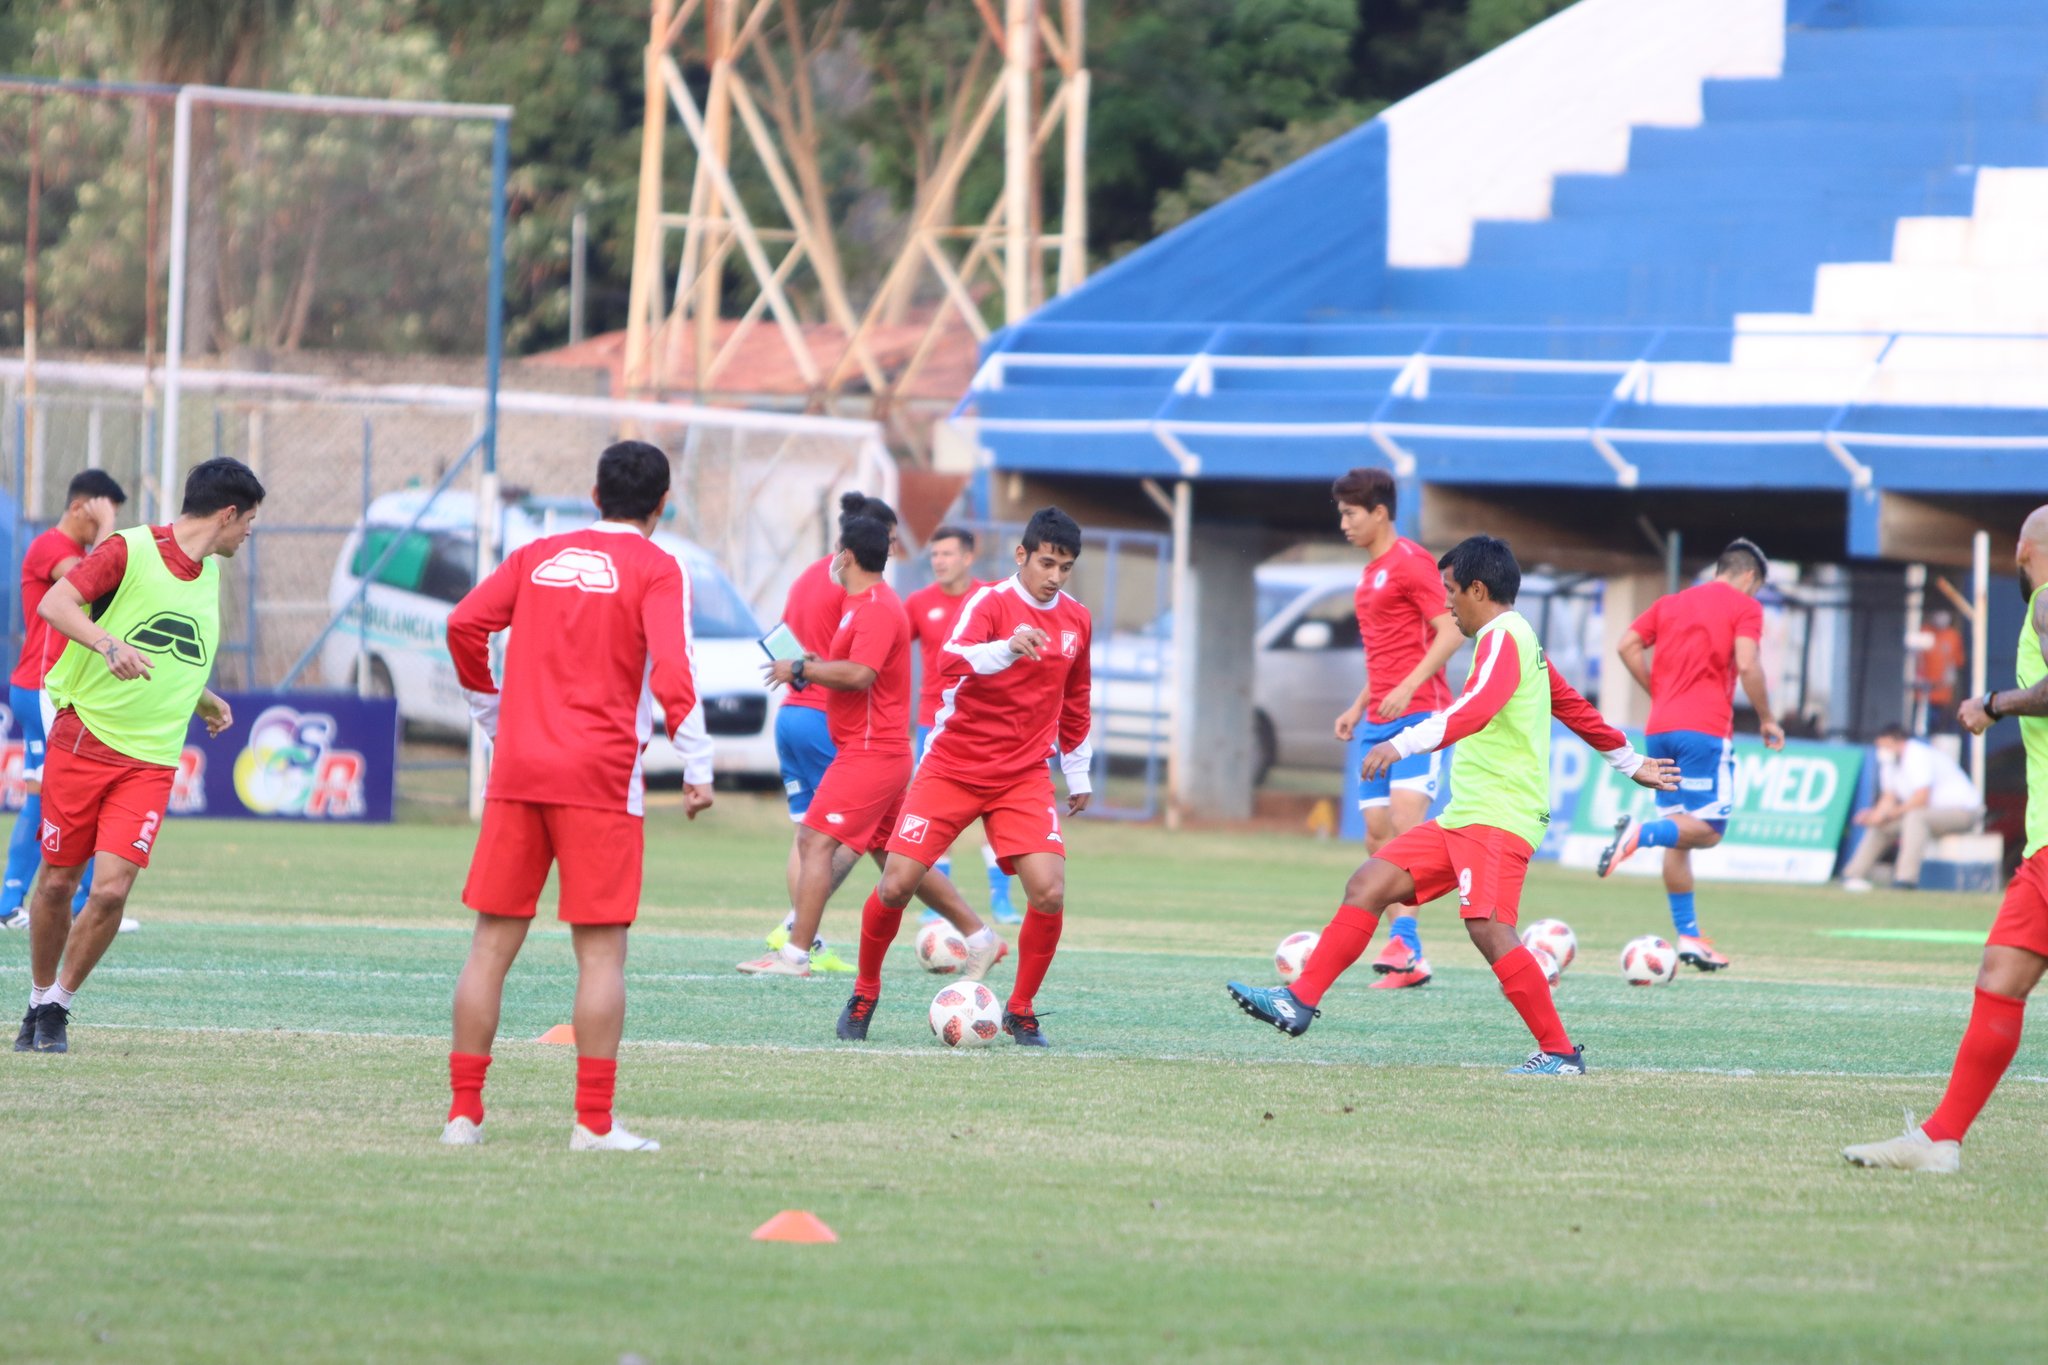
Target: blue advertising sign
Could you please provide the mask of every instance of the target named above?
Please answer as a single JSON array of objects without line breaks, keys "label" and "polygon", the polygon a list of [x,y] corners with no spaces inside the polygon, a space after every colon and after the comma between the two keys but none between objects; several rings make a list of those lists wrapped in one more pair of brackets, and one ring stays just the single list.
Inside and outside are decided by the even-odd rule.
[{"label": "blue advertising sign", "polygon": [[[262,818],[323,823],[392,821],[399,726],[395,700],[322,692],[272,693],[223,693],[233,712],[234,724],[218,738],[209,738],[201,721],[192,720],[173,789],[169,813],[180,818]],[[10,715],[4,751],[0,749],[0,808],[18,812],[27,793],[22,778],[24,744]]]}]

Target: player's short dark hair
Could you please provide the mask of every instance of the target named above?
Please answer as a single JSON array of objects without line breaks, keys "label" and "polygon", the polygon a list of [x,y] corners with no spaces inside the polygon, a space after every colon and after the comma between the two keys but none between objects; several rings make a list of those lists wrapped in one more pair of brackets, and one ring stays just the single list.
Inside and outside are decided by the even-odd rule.
[{"label": "player's short dark hair", "polygon": [[230,457],[218,457],[201,463],[189,471],[185,483],[180,515],[198,517],[209,516],[231,507],[240,515],[262,504],[267,492],[254,472],[246,464]]},{"label": "player's short dark hair", "polygon": [[1897,722],[1891,722],[1878,731],[1875,738],[1879,740],[1887,740],[1906,741],[1909,736],[1903,725]]},{"label": "player's short dark hair", "polygon": [[848,518],[864,517],[880,521],[888,528],[894,528],[898,521],[897,512],[883,500],[855,491],[850,491],[841,495],[840,503],[842,526]]},{"label": "player's short dark hair", "polygon": [[1717,576],[1740,572],[1754,572],[1761,580],[1768,577],[1768,561],[1760,547],[1747,538],[1737,538],[1724,548],[1717,560],[1715,570]]},{"label": "player's short dark hair", "polygon": [[596,492],[600,515],[607,520],[644,521],[656,511],[672,485],[668,457],[662,449],[645,442],[629,440],[611,444],[601,454],[598,462]]},{"label": "player's short dark hair", "polygon": [[1049,506],[1040,509],[1032,515],[1023,532],[1020,543],[1027,552],[1033,552],[1044,546],[1052,546],[1078,558],[1081,548],[1081,531],[1074,519],[1056,507]]},{"label": "player's short dark hair", "polygon": [[889,559],[891,536],[891,526],[877,518],[866,516],[849,516],[841,520],[839,546],[850,553],[861,569],[870,573],[880,573],[885,569]]},{"label": "player's short dark hair", "polygon": [[1468,537],[1442,556],[1438,562],[1439,569],[1448,571],[1461,591],[1476,581],[1487,586],[1490,599],[1504,606],[1511,606],[1519,593],[1521,571],[1508,542],[1482,534]]},{"label": "player's short dark hair", "polygon": [[1391,517],[1396,510],[1396,486],[1391,474],[1384,470],[1370,467],[1362,467],[1349,470],[1333,482],[1331,489],[1333,499],[1337,504],[1355,506],[1368,511],[1384,507]]},{"label": "player's short dark hair", "polygon": [[119,483],[102,469],[87,469],[72,478],[67,489],[66,504],[77,500],[104,497],[117,507],[126,502],[127,496]]},{"label": "player's short dark hair", "polygon": [[942,524],[928,537],[927,546],[946,539],[954,539],[959,541],[964,549],[972,553],[976,548],[977,542],[975,534],[966,528],[951,524]]}]

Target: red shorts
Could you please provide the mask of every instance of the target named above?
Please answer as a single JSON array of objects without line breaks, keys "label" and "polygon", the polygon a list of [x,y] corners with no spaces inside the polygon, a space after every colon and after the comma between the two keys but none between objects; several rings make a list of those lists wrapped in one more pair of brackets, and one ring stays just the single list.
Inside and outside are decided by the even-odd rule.
[{"label": "red shorts", "polygon": [[2048,958],[2048,849],[2042,849],[2021,863],[2008,886],[1987,940],[1987,945],[2013,946]]},{"label": "red shorts", "polygon": [[41,842],[43,861],[54,867],[76,867],[104,851],[146,868],[172,794],[177,770],[169,766],[120,764],[54,745],[47,750],[43,782]]},{"label": "red shorts", "polygon": [[1431,820],[1415,827],[1381,847],[1375,856],[1408,872],[1417,889],[1407,904],[1417,906],[1454,891],[1459,895],[1461,919],[1492,919],[1511,927],[1516,923],[1520,898],[1533,848],[1522,839],[1497,827],[1475,824],[1452,829]]},{"label": "red shorts", "polygon": [[928,867],[942,858],[960,833],[977,818],[981,820],[989,843],[1004,874],[1014,873],[1014,859],[1033,853],[1052,853],[1064,858],[1065,850],[1053,786],[1047,769],[1040,767],[1008,788],[986,791],[968,787],[922,767],[904,796],[901,811],[887,846],[889,854],[902,854]]},{"label": "red shorts", "polygon": [[829,836],[860,855],[884,850],[900,811],[913,766],[911,756],[875,757],[841,752],[816,787],[801,824]]},{"label": "red shorts", "polygon": [[587,807],[489,799],[486,803],[476,849],[461,900],[468,908],[483,914],[512,918],[533,918],[551,866],[559,866],[558,919],[573,925],[631,924],[636,917],[642,882],[644,820],[630,813]]}]

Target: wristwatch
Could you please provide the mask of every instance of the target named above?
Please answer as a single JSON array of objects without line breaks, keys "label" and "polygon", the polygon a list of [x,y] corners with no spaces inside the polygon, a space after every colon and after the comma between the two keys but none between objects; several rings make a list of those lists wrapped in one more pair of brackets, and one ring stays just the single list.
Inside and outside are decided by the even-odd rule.
[{"label": "wristwatch", "polygon": [[798,658],[792,662],[791,674],[792,684],[795,688],[802,689],[806,684],[806,659]]}]

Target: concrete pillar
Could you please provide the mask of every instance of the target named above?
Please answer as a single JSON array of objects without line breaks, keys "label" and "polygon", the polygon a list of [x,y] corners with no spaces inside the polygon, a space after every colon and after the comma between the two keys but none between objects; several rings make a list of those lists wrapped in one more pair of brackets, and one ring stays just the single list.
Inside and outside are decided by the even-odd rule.
[{"label": "concrete pillar", "polygon": [[1190,523],[1186,600],[1179,605],[1187,623],[1186,634],[1177,632],[1178,657],[1175,681],[1171,801],[1180,817],[1208,820],[1244,820],[1252,815],[1254,771],[1253,695],[1256,661],[1253,643],[1256,627],[1254,570],[1265,549],[1265,533],[1257,526],[1206,519],[1197,514]]},{"label": "concrete pillar", "polygon": [[1611,574],[1605,581],[1602,609],[1600,676],[1597,702],[1607,721],[1621,728],[1639,727],[1648,719],[1649,697],[1634,680],[1617,655],[1618,642],[1636,618],[1667,589],[1665,573]]}]

